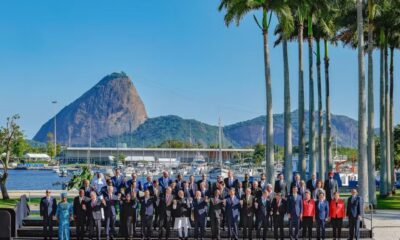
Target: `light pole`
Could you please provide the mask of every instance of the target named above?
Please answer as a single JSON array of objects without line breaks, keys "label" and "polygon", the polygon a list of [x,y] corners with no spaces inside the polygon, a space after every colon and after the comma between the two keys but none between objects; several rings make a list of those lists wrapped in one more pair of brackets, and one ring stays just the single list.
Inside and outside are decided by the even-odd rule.
[{"label": "light pole", "polygon": [[[56,118],[57,112],[55,111],[54,120],[54,160],[55,160],[57,152],[57,142],[56,138],[57,140],[56,127]],[[55,109],[56,111],[56,107],[57,101],[55,100],[51,102],[53,103],[52,104],[56,105],[55,106]]]}]

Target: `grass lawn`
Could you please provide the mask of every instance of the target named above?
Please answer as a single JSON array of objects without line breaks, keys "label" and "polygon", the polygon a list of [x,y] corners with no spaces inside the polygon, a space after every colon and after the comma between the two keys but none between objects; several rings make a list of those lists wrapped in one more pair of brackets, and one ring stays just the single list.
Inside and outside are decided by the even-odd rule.
[{"label": "grass lawn", "polygon": [[0,208],[14,208],[19,199],[12,199],[6,200],[0,199]]},{"label": "grass lawn", "polygon": [[390,197],[382,198],[379,195],[377,196],[378,204],[377,208],[380,209],[391,209],[400,210],[400,193],[397,192],[397,194]]}]

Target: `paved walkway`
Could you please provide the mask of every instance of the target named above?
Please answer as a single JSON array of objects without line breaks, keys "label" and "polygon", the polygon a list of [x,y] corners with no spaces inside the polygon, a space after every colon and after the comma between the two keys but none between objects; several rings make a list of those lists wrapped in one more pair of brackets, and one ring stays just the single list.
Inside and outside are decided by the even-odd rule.
[{"label": "paved walkway", "polygon": [[[382,240],[400,240],[400,210],[377,210],[374,214],[372,225],[373,231],[373,239]],[[365,219],[366,228],[371,229],[371,222],[369,219]],[[366,214],[365,217],[370,218],[370,214]]]}]

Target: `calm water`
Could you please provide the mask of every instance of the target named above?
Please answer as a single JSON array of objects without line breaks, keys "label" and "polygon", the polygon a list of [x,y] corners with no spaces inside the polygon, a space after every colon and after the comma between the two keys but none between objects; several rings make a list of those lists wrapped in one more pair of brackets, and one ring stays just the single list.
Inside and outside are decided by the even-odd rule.
[{"label": "calm water", "polygon": [[9,176],[7,182],[7,188],[10,190],[40,190],[44,189],[61,190],[61,184],[55,184],[70,180],[68,177],[63,178],[59,177],[56,173],[52,171],[30,170],[9,170]]}]

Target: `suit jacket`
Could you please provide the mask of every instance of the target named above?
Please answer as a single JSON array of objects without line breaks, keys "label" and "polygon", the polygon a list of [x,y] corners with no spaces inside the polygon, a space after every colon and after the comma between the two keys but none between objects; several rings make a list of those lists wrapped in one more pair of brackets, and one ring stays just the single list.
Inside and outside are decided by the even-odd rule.
[{"label": "suit jacket", "polygon": [[198,190],[198,186],[196,182],[191,183],[190,181],[189,183],[189,190],[190,188],[193,193],[194,193]]},{"label": "suit jacket", "polygon": [[192,206],[193,204],[193,208],[194,216],[195,221],[205,222],[207,217],[208,206],[207,201],[206,203],[204,199],[200,199],[199,202],[197,199],[193,199]]},{"label": "suit jacket", "polygon": [[272,206],[271,208],[271,203],[268,198],[264,201],[263,202],[263,198],[259,198],[257,199],[258,207],[256,210],[257,212],[257,216],[259,216],[259,218],[264,217],[264,218],[269,216],[271,212]]},{"label": "suit jacket", "polygon": [[184,217],[188,217],[190,216],[190,212],[191,206],[188,201],[188,200],[184,198],[179,198],[179,196],[176,200],[176,208],[173,208],[174,207],[172,204],[173,211],[173,216],[177,218]]},{"label": "suit jacket", "polygon": [[210,197],[210,191],[208,190],[203,190],[205,191],[199,190],[197,191],[201,191],[201,196],[202,198],[209,197]]},{"label": "suit jacket", "polygon": [[167,200],[167,198],[165,195],[160,198],[159,201],[158,207],[158,211],[160,215],[160,217],[164,217],[166,216],[170,217],[173,209],[171,208],[173,207],[172,205],[174,198],[174,197],[171,193],[169,200]]},{"label": "suit jacket", "polygon": [[55,216],[57,208],[57,203],[55,198],[51,197],[50,196],[49,202],[46,197],[43,197],[40,202],[40,216],[46,218]]},{"label": "suit jacket", "polygon": [[255,208],[254,204],[256,200],[252,195],[249,196],[249,200],[248,201],[246,195],[244,195],[241,200],[243,201],[243,206],[242,204],[241,209],[243,216],[253,216],[255,212]]},{"label": "suit jacket", "polygon": [[325,200],[321,201],[317,200],[315,204],[316,211],[315,212],[316,219],[323,220],[327,219],[329,216],[329,205],[328,201]]},{"label": "suit jacket", "polygon": [[286,181],[283,181],[281,185],[280,180],[276,180],[278,181],[275,181],[275,185],[274,190],[275,193],[281,193],[282,197],[284,197],[288,195],[288,192],[287,185]]},{"label": "suit jacket", "polygon": [[250,180],[246,180],[248,181],[242,181],[242,186],[244,190],[247,188],[252,188],[252,182],[251,184]]},{"label": "suit jacket", "polygon": [[113,185],[116,189],[117,192],[119,192],[121,188],[126,186],[126,184],[123,176],[121,174],[119,177],[115,176],[112,177],[111,180],[113,184]]},{"label": "suit jacket", "polygon": [[273,215],[275,216],[279,216],[284,217],[284,216],[287,212],[287,202],[286,200],[282,198],[279,205],[276,199],[273,200],[271,206]]},{"label": "suit jacket", "polygon": [[288,212],[291,216],[293,218],[299,218],[303,211],[303,205],[302,198],[300,194],[297,194],[297,198],[293,198],[295,197],[292,195],[289,196],[288,201]]},{"label": "suit jacket", "polygon": [[239,184],[238,179],[233,179],[233,182],[232,180],[231,185],[229,179],[230,178],[225,178],[224,180],[225,186],[229,188],[229,189],[232,188],[232,187],[237,189]]},{"label": "suit jacket", "polygon": [[292,189],[295,185],[298,189],[298,193],[300,194],[301,190],[300,192],[301,185],[301,181],[297,182],[295,180],[291,182],[290,187],[290,194],[294,193],[293,192]]},{"label": "suit jacket", "polygon": [[[135,182],[136,180],[136,188],[142,191],[143,190],[142,185],[140,180],[136,179]],[[133,179],[131,179],[127,181],[126,184],[126,188],[129,189],[133,183],[134,182]]]},{"label": "suit jacket", "polygon": [[226,200],[225,211],[225,215],[228,222],[232,224],[237,223],[238,220],[240,215],[240,203],[238,198],[234,196],[233,200],[231,197],[227,197]]},{"label": "suit jacket", "polygon": [[182,191],[184,192],[184,196],[186,199],[191,198],[195,197],[194,196],[194,192],[189,188],[183,188]]},{"label": "suit jacket", "polygon": [[315,179],[315,183],[314,184],[312,179],[311,179],[309,180],[308,180],[306,184],[306,188],[310,191],[312,196],[313,196],[313,194],[315,190],[317,188],[316,184],[317,186],[317,181],[319,180]]},{"label": "suit jacket", "polygon": [[251,194],[257,199],[261,198],[262,196],[262,192],[261,188],[258,187],[257,189],[252,188]]},{"label": "suit jacket", "polygon": [[223,199],[219,198],[215,199],[215,197],[211,197],[213,198],[210,198],[209,207],[209,214],[211,218],[220,218],[221,216],[222,211],[224,208],[223,203]]},{"label": "suit jacket", "polygon": [[363,206],[363,201],[361,197],[359,196],[354,197],[354,198],[354,200],[352,196],[351,195],[348,199],[347,204],[347,216],[350,218],[356,218],[359,216],[363,216],[363,209],[362,204]]},{"label": "suit jacket", "polygon": [[104,199],[106,203],[104,210],[106,219],[107,218],[112,217],[116,217],[117,213],[117,210],[119,206],[119,201],[117,196],[115,195],[110,196],[105,194]]},{"label": "suit jacket", "polygon": [[86,208],[86,206],[89,199],[84,196],[81,202],[79,200],[79,196],[77,196],[74,198],[73,205],[73,212],[77,219],[77,221],[85,221],[86,219],[86,211],[88,210],[84,210],[82,207],[84,204]]},{"label": "suit jacket", "polygon": [[88,201],[87,204],[87,208],[89,220],[100,220],[102,219],[101,208],[105,207],[104,206],[102,202],[98,197],[95,202],[92,202],[92,200]]},{"label": "suit jacket", "polygon": [[140,214],[143,220],[145,217],[146,216],[151,216],[154,214],[154,210],[156,203],[155,205],[155,201],[153,197],[150,197],[146,200],[144,197],[139,199],[141,207],[140,210]]},{"label": "suit jacket", "polygon": [[153,187],[153,183],[151,182],[145,182],[142,187],[143,192],[144,191],[148,189],[149,189],[149,192],[152,187]]},{"label": "suit jacket", "polygon": [[[206,188],[207,190],[211,190],[211,185],[210,181],[206,180],[205,184],[206,182]],[[201,189],[200,188],[200,184],[204,181],[202,180],[203,179],[197,181],[197,190]]]},{"label": "suit jacket", "polygon": [[164,180],[164,179],[165,178],[161,177],[157,180],[159,181],[159,185],[163,191],[172,183],[172,181],[169,177]]},{"label": "suit jacket", "polygon": [[333,198],[334,194],[334,193],[338,191],[338,184],[336,180],[334,179],[333,178],[331,182],[329,178],[327,180],[326,178],[324,185],[324,189],[326,193],[326,199],[329,201]]}]

